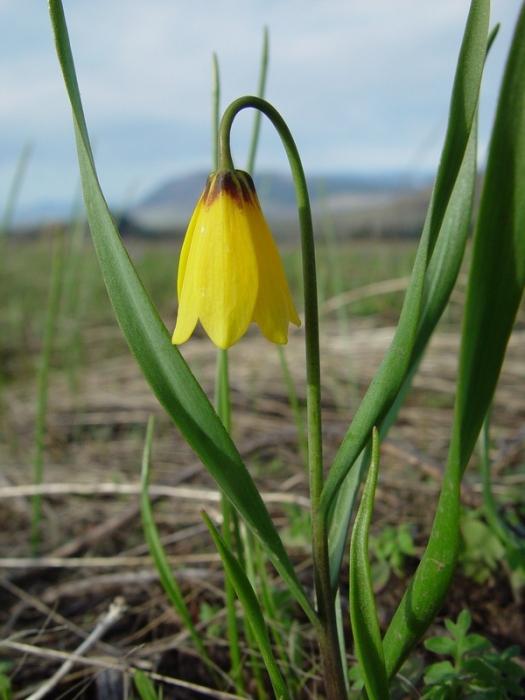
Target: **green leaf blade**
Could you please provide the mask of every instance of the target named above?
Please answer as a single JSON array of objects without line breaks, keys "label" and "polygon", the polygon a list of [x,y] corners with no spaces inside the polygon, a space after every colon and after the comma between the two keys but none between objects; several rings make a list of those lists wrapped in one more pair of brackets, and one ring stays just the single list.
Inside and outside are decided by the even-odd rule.
[{"label": "green leaf blade", "polygon": [[354,640],[355,652],[359,662],[368,696],[372,700],[383,700],[389,697],[388,680],[385,664],[382,642],[375,602],[368,553],[368,540],[379,467],[379,440],[378,431],[374,428],[372,442],[372,458],[361,501],[356,517],[351,537],[350,554],[349,598],[351,623]]},{"label": "green leaf blade", "polygon": [[397,396],[410,370],[422,312],[424,308],[424,295],[427,269],[438,238],[441,234],[444,219],[476,120],[478,98],[486,51],[490,5],[489,0],[475,0],[471,5],[458,62],[451,103],[450,114],[445,143],[428,212],[398,324],[391,346],[372,381],[357,411],[331,467],[322,494],[321,507],[324,513],[328,513],[341,484],[361,452],[374,425],[380,425]]},{"label": "green leaf blade", "polygon": [[491,140],[477,226],[473,246],[473,254],[467,296],[460,364],[460,376],[458,411],[461,416],[462,443],[460,453],[461,463],[466,467],[495,389],[507,344],[521,300],[525,283],[525,6],[522,6],[506,67]]},{"label": "green leaf blade", "polygon": [[[336,480],[342,469],[350,469],[337,492],[337,499],[330,525],[330,567],[332,586],[336,588],[345,547],[348,530],[357,497],[357,492],[369,460],[369,455],[364,451],[359,454],[358,448],[364,444],[362,438],[374,423],[379,424],[382,439],[388,433],[408,392],[429,340],[445,308],[460,270],[470,226],[476,182],[477,105],[483,60],[497,32],[497,28],[492,32],[482,56],[480,42],[488,27],[488,6],[480,3],[472,12],[466,29],[451,101],[450,119],[433,195],[429,208],[415,266],[421,268],[426,265],[423,281],[410,301],[413,307],[410,318],[401,317],[398,331],[401,335],[398,343],[411,350],[410,359],[403,365],[404,354],[399,354],[394,342],[389,352],[389,368],[384,362],[377,376],[391,388],[391,397],[381,393],[381,384],[376,378],[379,396],[374,396],[375,387],[372,383],[363,402],[369,406],[370,416],[363,418],[360,408],[337,455],[329,479]],[[465,81],[460,75],[467,69],[471,79],[476,81],[477,92],[472,92],[472,85],[465,86],[465,95],[460,90]],[[472,117],[470,131],[465,131],[463,120],[457,121],[457,113],[465,113]],[[331,496],[331,483],[323,497],[327,502]],[[431,233],[431,227],[435,227],[439,224],[438,233]],[[407,294],[402,314],[409,303]],[[455,177],[446,173],[449,168]]]},{"label": "green leaf blade", "polygon": [[254,591],[246,575],[235,557],[227,547],[224,541],[206,513],[202,513],[203,517],[222,560],[226,575],[232,582],[238,597],[242,605],[247,619],[259,648],[277,698],[284,700],[290,700],[290,696],[285,682],[280,671],[274,656],[264,618],[258,601]]},{"label": "green leaf blade", "polygon": [[461,344],[458,385],[451,444],[440,497],[429,542],[413,580],[394,615],[384,639],[385,658],[389,675],[393,674],[436,615],[448,590],[453,574],[459,543],[460,483],[491,401],[503,362],[506,347],[521,300],[525,283],[525,5],[523,5],[518,21],[505,72],[491,141],[486,175],[473,247]]}]

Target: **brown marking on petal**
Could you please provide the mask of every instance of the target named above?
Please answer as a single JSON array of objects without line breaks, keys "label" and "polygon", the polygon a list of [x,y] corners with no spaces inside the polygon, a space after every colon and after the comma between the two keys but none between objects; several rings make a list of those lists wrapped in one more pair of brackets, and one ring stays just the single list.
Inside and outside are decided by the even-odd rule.
[{"label": "brown marking on petal", "polygon": [[251,177],[246,171],[237,170],[236,172],[241,186],[242,194],[244,202],[254,205],[257,201],[255,186]]},{"label": "brown marking on petal", "polygon": [[213,177],[213,175],[209,175],[207,179],[205,187],[203,193],[201,197],[203,202],[206,202],[207,198],[209,194]]},{"label": "brown marking on petal", "polygon": [[220,194],[227,194],[238,206],[242,206],[243,197],[239,180],[236,176],[234,171],[226,170],[216,172],[211,177],[211,185],[205,202],[207,206],[210,206]]}]

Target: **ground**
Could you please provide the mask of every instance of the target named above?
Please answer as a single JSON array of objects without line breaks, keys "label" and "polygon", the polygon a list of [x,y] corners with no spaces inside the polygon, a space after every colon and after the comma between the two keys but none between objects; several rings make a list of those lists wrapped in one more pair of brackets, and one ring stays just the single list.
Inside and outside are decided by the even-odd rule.
[{"label": "ground", "polygon": [[[139,667],[173,679],[164,689],[164,698],[205,697],[205,693],[183,684],[214,685],[160,586],[142,532],[138,492],[145,428],[149,415],[155,416],[151,493],[156,521],[195,622],[207,630],[206,641],[215,661],[227,669],[221,565],[199,513],[204,508],[213,519],[219,518],[218,496],[211,479],[153,397],[122,338],[107,301],[88,242],[84,244],[81,265],[66,265],[61,308],[54,333],[45,422],[43,487],[34,489],[35,425],[38,419],[37,368],[43,345],[50,260],[48,240],[11,244],[6,261],[0,331],[0,358],[2,362],[0,461],[1,534],[0,539],[2,650],[16,698],[36,690],[81,643],[118,597],[126,609],[88,654],[89,663],[76,663],[48,698],[122,698],[130,681],[125,669]],[[465,280],[462,275],[397,423],[383,443],[371,547],[381,625],[384,629],[422,552],[432,520],[450,436]],[[328,466],[391,339],[413,253],[411,243],[379,242],[350,245],[339,258],[328,245],[320,250],[321,335],[325,462]],[[234,437],[290,550],[302,582],[312,590],[307,509],[307,482],[300,440],[278,352],[253,329],[230,353]],[[481,542],[470,546],[433,631],[467,607],[473,616],[473,629],[487,636],[497,649],[525,643],[522,621],[523,589],[511,577],[507,561],[496,551],[491,559],[483,528]],[[491,428],[494,493],[505,515],[523,522],[525,467],[525,318],[522,311],[512,338],[493,407]],[[177,251],[175,245],[131,243],[131,252],[167,325],[172,326],[176,317],[175,275]],[[300,697],[318,697],[315,642],[299,610],[289,609],[300,648],[304,685]],[[200,332],[181,351],[210,396],[213,390],[216,350]],[[304,364],[303,331],[293,329],[285,354],[302,411],[304,403]],[[462,502],[469,514],[482,507],[481,482],[475,457],[465,477]],[[380,555],[402,527],[411,535],[411,553],[399,552],[399,567]],[[42,525],[38,542],[31,548],[32,495],[42,493]],[[295,297],[300,299],[297,256],[290,250],[285,258]],[[481,514],[474,525],[466,518],[467,537],[484,527]],[[282,588],[272,569],[267,569],[277,592]],[[414,659],[430,658],[420,645]],[[227,697],[210,690],[208,697]]]}]

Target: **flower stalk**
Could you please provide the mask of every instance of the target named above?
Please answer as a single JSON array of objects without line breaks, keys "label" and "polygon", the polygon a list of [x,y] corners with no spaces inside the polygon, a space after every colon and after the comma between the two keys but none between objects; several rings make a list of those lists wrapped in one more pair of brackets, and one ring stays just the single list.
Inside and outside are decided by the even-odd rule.
[{"label": "flower stalk", "polygon": [[230,146],[230,134],[233,122],[237,114],[244,109],[253,108],[263,113],[271,122],[279,134],[287,155],[294,184],[300,225],[304,290],[307,404],[308,463],[310,490],[315,584],[319,622],[319,643],[323,666],[327,696],[331,700],[339,700],[347,696],[337,633],[334,599],[330,583],[329,559],[326,518],[319,507],[324,478],[323,471],[321,403],[319,332],[316,268],[312,217],[306,180],[299,153],[290,131],[284,120],[274,107],[264,100],[254,96],[246,96],[233,101],[223,114],[219,130],[219,169],[234,169]]}]

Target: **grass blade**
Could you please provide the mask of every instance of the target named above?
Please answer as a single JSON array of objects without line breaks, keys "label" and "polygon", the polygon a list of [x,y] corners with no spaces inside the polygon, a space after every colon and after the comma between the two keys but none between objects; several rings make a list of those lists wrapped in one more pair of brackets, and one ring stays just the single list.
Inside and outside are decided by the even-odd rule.
[{"label": "grass blade", "polygon": [[372,700],[382,700],[389,697],[388,688],[388,680],[385,665],[382,642],[375,602],[368,553],[368,538],[373,509],[379,466],[379,433],[374,427],[372,439],[372,458],[361,501],[353,528],[350,549],[350,564],[349,595],[350,613],[355,652],[359,662],[368,696]]},{"label": "grass blade", "polygon": [[144,535],[162,586],[170,602],[186,627],[202,659],[207,663],[211,663],[203,642],[192,621],[190,614],[179,586],[173,575],[155,523],[148,491],[149,487],[151,456],[154,428],[154,420],[152,415],[148,421],[142,461],[141,484],[141,513]]},{"label": "grass blade", "polygon": [[390,676],[396,671],[437,613],[450,584],[454,569],[459,539],[460,483],[494,393],[506,347],[521,300],[525,283],[525,3],[519,17],[504,76],[491,142],[478,222],[475,234],[462,333],[458,389],[456,396],[452,439],[439,502],[429,542],[413,580],[398,608],[385,635],[384,647],[387,670]]},{"label": "grass blade", "polygon": [[161,696],[157,694],[154,684],[144,672],[136,669],[133,674],[133,681],[141,700],[158,700]]},{"label": "grass blade", "polygon": [[[47,428],[47,418],[50,362],[56,333],[62,293],[62,287],[64,268],[64,242],[62,234],[58,234],[53,242],[53,255],[42,348],[39,359],[35,427],[35,449],[33,461],[33,484],[38,485],[43,482],[45,441]],[[41,494],[35,494],[32,499],[31,534],[31,541],[33,552],[36,553],[40,542],[41,530]]]},{"label": "grass blade", "polygon": [[267,548],[273,563],[310,619],[315,622],[317,617],[296,576],[291,563],[257,489],[236,448],[202,389],[195,379],[179,351],[172,344],[168,333],[140,280],[121,240],[99,184],[82,107],[62,4],[59,0],[49,0],[51,20],[55,36],[56,48],[71,105],[85,205],[95,249],[113,308],[127,341],[155,395],[220,487]]},{"label": "grass blade", "polygon": [[19,195],[27,170],[28,163],[32,152],[32,145],[27,142],[23,148],[18,159],[12,181],[11,181],[6,200],[0,225],[0,253],[4,253],[5,241],[9,234],[17,204]]},{"label": "grass blade", "polygon": [[290,696],[285,682],[274,657],[268,633],[257,597],[246,575],[232,553],[225,544],[219,533],[207,515],[203,512],[203,517],[223,562],[225,573],[231,580],[244,610],[247,619],[252,629],[254,637],[257,643],[270,678],[276,697],[283,700],[289,700]]},{"label": "grass blade", "polygon": [[[264,26],[263,35],[263,44],[261,56],[260,68],[258,86],[257,90],[255,94],[260,98],[264,98],[265,94],[267,78],[269,58],[269,35],[268,28]],[[253,124],[246,170],[250,173],[253,173],[258,145],[261,123],[261,112],[255,109]]]},{"label": "grass blade", "polygon": [[220,69],[217,54],[213,52],[212,59],[212,115],[211,119],[212,129],[212,162],[214,171],[218,168],[218,136],[220,117],[220,97],[221,93],[220,84]]},{"label": "grass blade", "polygon": [[475,0],[471,5],[459,58],[452,96],[448,126],[444,147],[428,212],[409,284],[404,301],[395,335],[389,350],[371,383],[353,419],[329,472],[322,495],[322,510],[328,512],[342,482],[363,448],[374,425],[380,424],[394,401],[409,371],[425,301],[426,272],[436,243],[442,234],[444,221],[475,123],[480,85],[487,42],[489,14],[489,0]]}]

